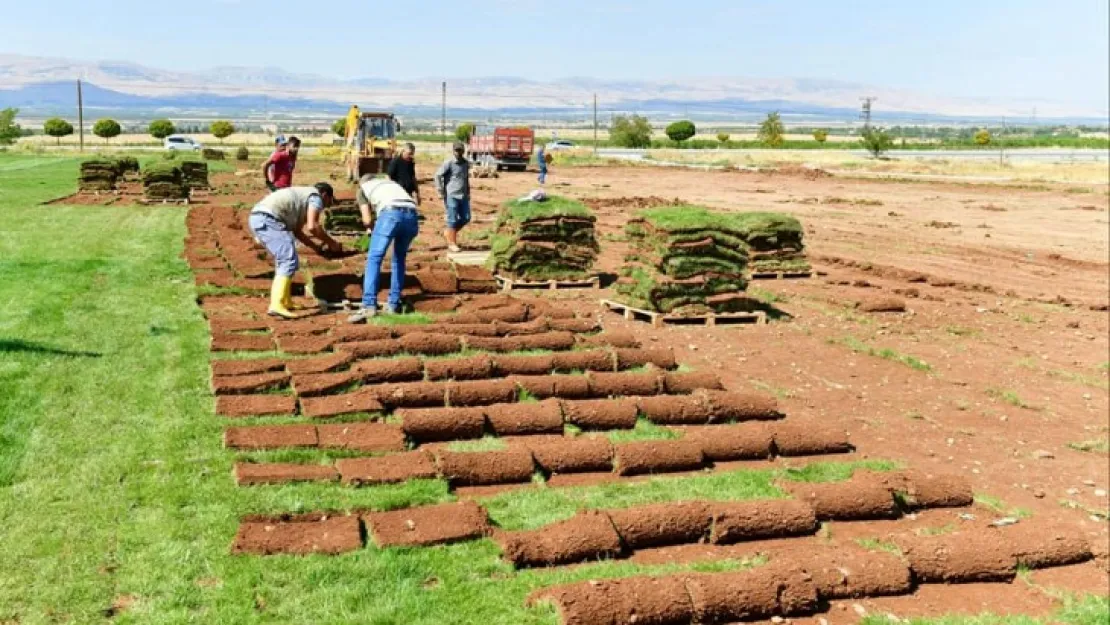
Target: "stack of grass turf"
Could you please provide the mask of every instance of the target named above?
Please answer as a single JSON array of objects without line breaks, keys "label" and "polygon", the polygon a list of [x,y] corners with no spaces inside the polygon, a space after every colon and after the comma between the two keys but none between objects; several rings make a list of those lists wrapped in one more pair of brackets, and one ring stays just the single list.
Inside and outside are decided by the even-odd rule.
[{"label": "stack of grass turf", "polygon": [[750,266],[752,274],[788,272],[809,272],[811,268],[804,251],[802,226],[796,218],[780,213],[752,212],[731,215],[749,248]]},{"label": "stack of grass turf", "polygon": [[189,194],[189,188],[185,181],[181,169],[170,163],[154,163],[143,169],[143,181],[145,197],[150,200],[172,200],[187,199]]},{"label": "stack of grass turf", "polygon": [[498,219],[494,233],[490,238],[491,250],[489,264],[494,273],[528,281],[583,279],[589,277],[599,249],[595,234],[595,218],[583,204],[566,198],[550,196],[543,201],[530,201],[514,200],[506,203]]},{"label": "stack of grass turf", "polygon": [[206,189],[209,187],[208,180],[208,168],[207,163],[198,161],[184,161],[180,166],[183,176],[185,184],[194,189],[197,188]]},{"label": "stack of grass turf", "polygon": [[745,274],[748,263],[748,246],[744,239],[745,231],[731,214],[710,212],[702,207],[680,205],[641,210],[625,229],[633,245],[615,289],[625,303],[638,308],[667,313],[725,312],[742,308],[746,300],[738,295],[746,286]]},{"label": "stack of grass turf", "polygon": [[208,148],[202,148],[202,158],[205,160],[225,160],[225,152],[221,150]]},{"label": "stack of grass turf", "polygon": [[127,156],[117,157],[118,168],[121,176],[129,174],[138,174],[140,170],[140,166],[138,161],[135,157]]},{"label": "stack of grass turf", "polygon": [[119,162],[115,159],[95,158],[80,163],[79,189],[83,191],[109,191],[115,189],[117,180],[121,174]]}]

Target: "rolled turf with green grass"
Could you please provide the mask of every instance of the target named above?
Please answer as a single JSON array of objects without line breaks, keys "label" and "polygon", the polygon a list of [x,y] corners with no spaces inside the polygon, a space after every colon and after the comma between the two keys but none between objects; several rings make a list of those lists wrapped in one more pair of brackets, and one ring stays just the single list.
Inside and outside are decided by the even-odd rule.
[{"label": "rolled turf with green grass", "polygon": [[172,163],[164,162],[153,162],[145,167],[142,171],[145,198],[154,200],[167,199],[187,199],[189,194],[189,188],[185,181],[181,168]]},{"label": "rolled turf with green grass", "polygon": [[543,202],[513,200],[506,203],[498,219],[490,239],[491,252],[488,266],[496,273],[523,280],[582,279],[589,277],[599,251],[595,230],[596,219],[586,206],[576,201],[556,196],[550,196]]}]

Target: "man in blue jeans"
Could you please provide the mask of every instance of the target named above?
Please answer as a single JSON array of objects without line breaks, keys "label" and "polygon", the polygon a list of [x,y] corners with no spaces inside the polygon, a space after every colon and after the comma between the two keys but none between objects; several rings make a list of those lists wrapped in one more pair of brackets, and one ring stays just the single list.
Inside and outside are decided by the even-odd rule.
[{"label": "man in blue jeans", "polygon": [[365,175],[360,180],[356,201],[360,210],[362,221],[370,236],[363,289],[362,310],[348,317],[348,323],[361,323],[378,314],[377,298],[381,265],[387,250],[393,244],[389,298],[384,310],[388,315],[401,312],[401,296],[405,278],[405,266],[407,251],[420,230],[416,203],[404,188],[384,176]]},{"label": "man in blue jeans", "polygon": [[450,252],[459,252],[460,248],[457,243],[457,234],[471,219],[470,206],[469,163],[465,156],[466,146],[461,142],[455,142],[453,146],[453,155],[440,166],[435,175],[435,180],[440,196],[444,199],[446,211],[446,223],[445,236]]}]

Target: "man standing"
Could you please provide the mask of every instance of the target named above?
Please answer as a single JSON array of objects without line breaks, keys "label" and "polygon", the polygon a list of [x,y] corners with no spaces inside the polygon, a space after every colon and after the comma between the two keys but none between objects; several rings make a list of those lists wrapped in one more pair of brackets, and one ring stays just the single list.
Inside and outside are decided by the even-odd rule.
[{"label": "man standing", "polygon": [[[322,222],[323,212],[334,202],[334,192],[329,183],[321,182],[311,187],[290,187],[277,190],[261,200],[251,211],[248,224],[256,240],[262,244],[275,259],[275,273],[272,285],[268,315],[287,319],[296,317],[290,310],[292,303],[291,295],[292,277],[300,265],[296,247],[296,241],[321,253],[342,251],[342,246],[324,231]],[[317,244],[309,236],[316,236],[322,244]]]},{"label": "man standing", "polygon": [[392,243],[391,280],[388,301],[384,309],[387,314],[401,313],[401,296],[405,278],[407,252],[419,229],[417,206],[410,194],[400,185],[381,176],[375,177],[368,174],[361,178],[356,200],[361,214],[362,221],[370,236],[363,288],[362,310],[348,317],[348,323],[361,323],[378,314],[377,298],[381,266],[385,254]]},{"label": "man standing", "polygon": [[545,184],[548,169],[547,166],[548,164],[546,158],[545,147],[541,144],[538,149],[537,156],[537,163],[539,172],[538,181],[541,186]]},{"label": "man standing", "polygon": [[446,211],[446,224],[445,237],[448,243],[448,249],[452,252],[460,251],[457,241],[457,234],[470,220],[470,202],[469,163],[465,156],[466,146],[461,142],[454,142],[453,153],[438,169],[435,176],[437,188],[445,203]]},{"label": "man standing", "polygon": [[388,165],[387,171],[389,179],[401,186],[411,196],[419,207],[421,201],[416,176],[414,159],[415,147],[412,143],[406,143],[400,155],[393,158]]},{"label": "man standing", "polygon": [[293,174],[300,145],[300,139],[294,136],[289,138],[283,149],[276,150],[262,166],[267,188],[274,191],[292,186]]}]

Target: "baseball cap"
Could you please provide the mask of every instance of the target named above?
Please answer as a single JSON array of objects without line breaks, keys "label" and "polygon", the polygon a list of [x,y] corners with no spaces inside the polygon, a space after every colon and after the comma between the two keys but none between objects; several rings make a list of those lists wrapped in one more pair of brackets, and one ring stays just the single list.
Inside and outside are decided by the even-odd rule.
[{"label": "baseball cap", "polygon": [[282,134],[280,134],[275,137],[275,144],[280,145],[285,145],[287,142],[286,137]]}]

